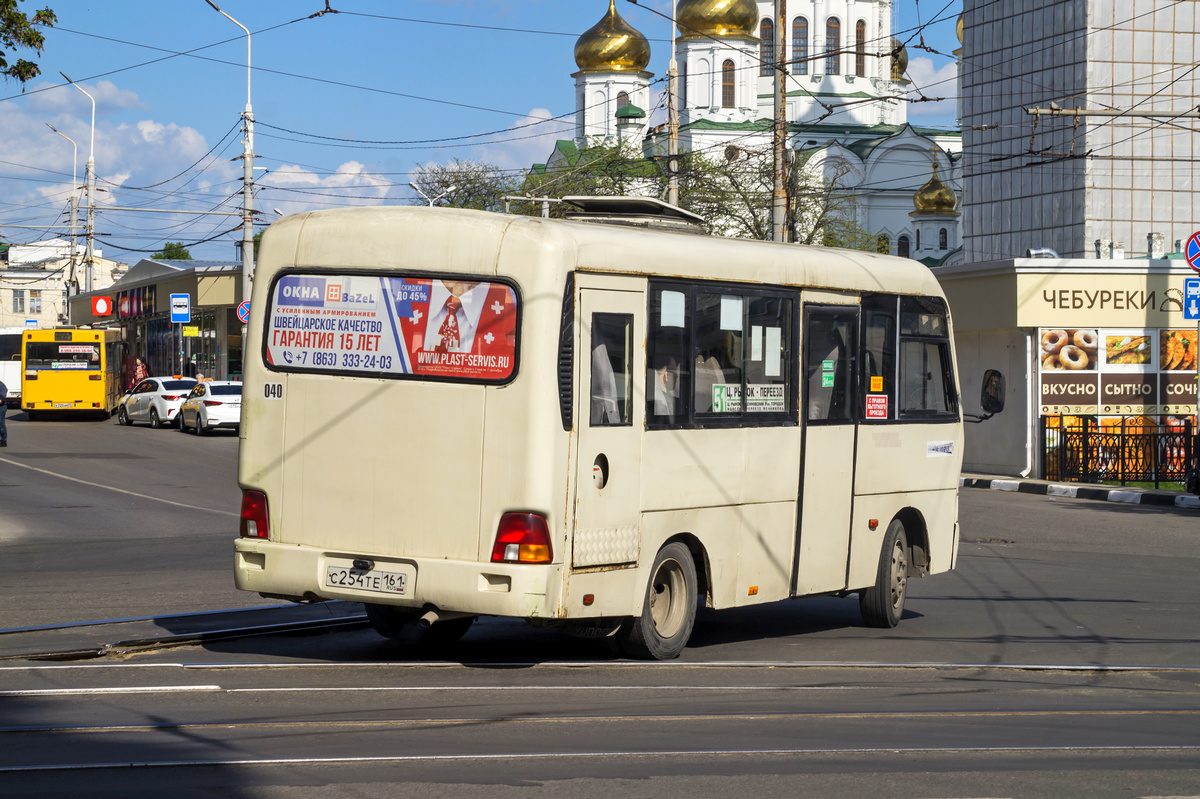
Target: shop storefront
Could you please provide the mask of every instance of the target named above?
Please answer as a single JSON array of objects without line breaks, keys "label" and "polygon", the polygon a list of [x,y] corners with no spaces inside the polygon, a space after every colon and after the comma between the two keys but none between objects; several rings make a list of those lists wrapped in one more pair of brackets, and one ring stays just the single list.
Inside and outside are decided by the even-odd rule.
[{"label": "shop storefront", "polygon": [[[1197,323],[1183,319],[1184,280],[1195,273],[1181,260],[1057,260],[1023,259],[944,268],[936,272],[948,296],[956,331],[956,345],[963,386],[977,385],[984,369],[1000,368],[1009,381],[1008,407],[1000,417],[968,428],[965,469],[1039,477],[1133,480],[1150,471],[1180,473],[1191,446],[1183,433],[1194,429],[1197,397]],[[1082,454],[1067,450],[1080,437]],[[967,396],[966,410],[970,413],[978,398]]]},{"label": "shop storefront", "polygon": [[[126,384],[131,380],[136,357],[143,359],[152,375],[180,375],[221,380],[240,380],[242,371],[242,326],[235,313],[241,298],[241,265],[222,262],[142,260],[119,281],[104,291],[71,297],[70,308],[72,324],[106,323],[121,328],[126,346],[126,363],[123,371]],[[186,294],[190,299],[191,321],[183,324],[171,323],[170,300],[172,294]],[[95,317],[92,312],[92,296],[111,297],[113,313],[106,317]]]}]

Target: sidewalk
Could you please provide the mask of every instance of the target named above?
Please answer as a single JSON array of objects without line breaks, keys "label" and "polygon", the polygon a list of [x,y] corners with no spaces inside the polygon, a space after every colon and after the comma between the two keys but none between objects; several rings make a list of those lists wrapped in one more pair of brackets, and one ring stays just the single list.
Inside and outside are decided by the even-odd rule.
[{"label": "sidewalk", "polygon": [[1189,494],[1161,490],[1130,488],[1074,483],[1058,483],[1040,480],[1010,477],[1001,477],[964,473],[960,479],[960,487],[1010,491],[1033,494],[1144,505],[1200,509],[1200,498]]}]

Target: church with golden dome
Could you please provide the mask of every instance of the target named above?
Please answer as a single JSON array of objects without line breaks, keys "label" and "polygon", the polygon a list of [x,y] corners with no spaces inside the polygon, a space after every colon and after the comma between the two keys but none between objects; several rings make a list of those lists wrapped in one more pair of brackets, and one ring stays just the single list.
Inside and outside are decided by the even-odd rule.
[{"label": "church with golden dome", "polygon": [[[886,243],[891,253],[916,258],[932,265],[949,265],[962,257],[957,191],[961,189],[961,131],[910,126],[907,119],[908,53],[893,33],[892,0],[787,0],[781,53],[773,0],[676,0],[674,36],[679,80],[679,148],[734,160],[744,153],[770,151],[776,63],[784,63],[788,149],[807,171],[855,196],[859,225]],[[653,53],[648,38],[623,18],[615,0],[576,0],[595,4],[599,21],[580,36],[575,46],[576,118],[574,142],[560,142],[560,149],[583,150],[598,143],[623,143],[651,157],[665,155],[668,146],[665,116],[669,48]]]}]

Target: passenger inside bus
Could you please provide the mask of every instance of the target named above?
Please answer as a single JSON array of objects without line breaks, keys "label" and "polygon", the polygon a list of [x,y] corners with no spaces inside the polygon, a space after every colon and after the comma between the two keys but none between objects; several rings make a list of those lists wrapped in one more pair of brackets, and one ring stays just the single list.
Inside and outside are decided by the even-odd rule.
[{"label": "passenger inside bus", "polygon": [[653,390],[654,414],[671,424],[675,424],[680,413],[679,368],[679,360],[670,352],[658,350],[655,355],[651,379]]}]

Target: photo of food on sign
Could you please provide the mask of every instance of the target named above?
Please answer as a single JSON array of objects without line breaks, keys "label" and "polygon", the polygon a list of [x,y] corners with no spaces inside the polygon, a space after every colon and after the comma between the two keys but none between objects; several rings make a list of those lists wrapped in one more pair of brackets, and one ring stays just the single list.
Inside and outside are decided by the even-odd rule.
[{"label": "photo of food on sign", "polygon": [[1043,371],[1064,370],[1096,370],[1098,363],[1098,333],[1096,329],[1050,329],[1042,331],[1041,344],[1042,355],[1041,364]]},{"label": "photo of food on sign", "polygon": [[1150,364],[1152,355],[1149,335],[1105,335],[1105,363],[1113,365],[1145,365]]},{"label": "photo of food on sign", "polygon": [[1191,371],[1197,369],[1197,357],[1196,352],[1197,330],[1161,330],[1160,335],[1160,370],[1165,371]]},{"label": "photo of food on sign", "polygon": [[513,288],[502,283],[414,277],[285,275],[275,285],[268,320],[267,363],[287,370],[373,373],[398,376],[459,378],[489,382],[506,380],[514,373],[516,356],[517,298]]}]

